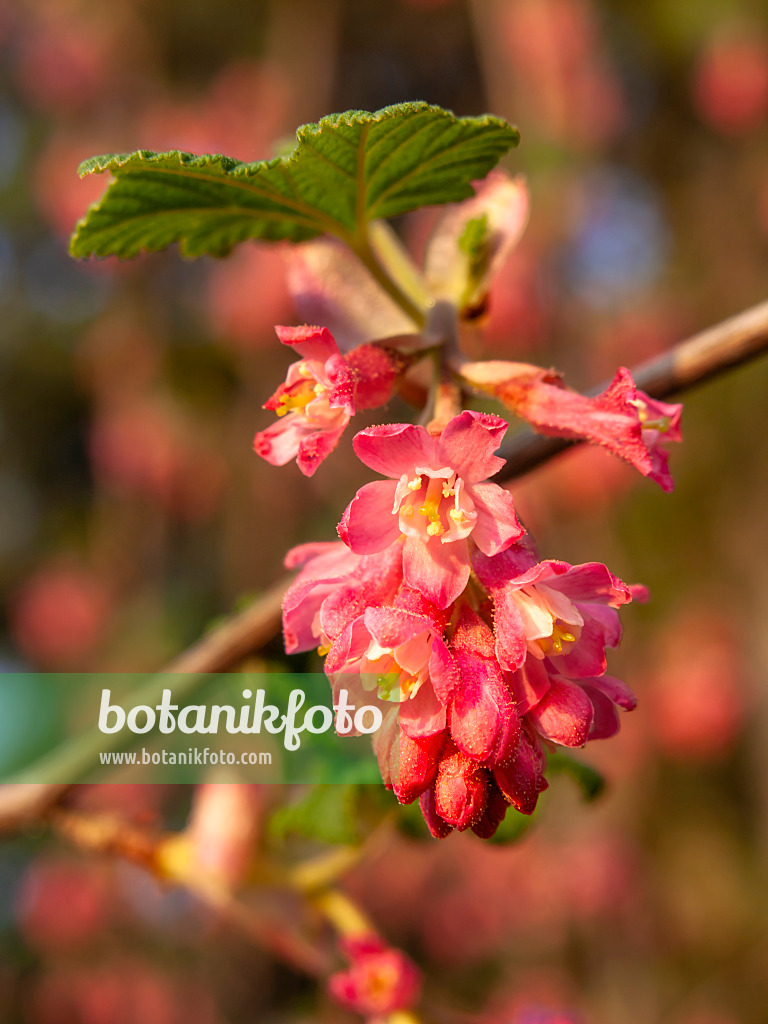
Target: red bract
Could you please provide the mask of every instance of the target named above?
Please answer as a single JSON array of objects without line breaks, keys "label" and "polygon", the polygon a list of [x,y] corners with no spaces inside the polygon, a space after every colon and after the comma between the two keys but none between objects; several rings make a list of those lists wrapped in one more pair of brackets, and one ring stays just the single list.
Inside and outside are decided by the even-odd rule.
[{"label": "red bract", "polygon": [[342,950],[350,962],[350,966],[345,970],[332,975],[328,983],[330,993],[341,1005],[378,1021],[399,1010],[406,1010],[415,1004],[420,994],[421,978],[419,970],[410,958],[400,951],[386,945],[378,936],[371,934],[345,937],[341,943]]}]

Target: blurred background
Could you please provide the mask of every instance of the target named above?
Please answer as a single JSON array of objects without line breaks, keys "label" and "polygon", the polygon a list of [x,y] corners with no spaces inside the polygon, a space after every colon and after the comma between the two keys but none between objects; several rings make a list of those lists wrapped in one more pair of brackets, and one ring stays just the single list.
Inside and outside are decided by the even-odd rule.
[{"label": "blurred background", "polygon": [[[351,459],[350,433],[315,478],[273,468],[251,454],[252,435],[273,419],[261,407],[288,365],[271,327],[293,321],[281,246],[244,245],[229,260],[183,263],[173,251],[128,263],[75,263],[65,249],[73,225],[107,184],[103,177],[76,178],[77,163],[94,153],[173,148],[256,159],[273,155],[301,124],[333,111],[423,99],[468,115],[490,111],[519,125],[523,141],[504,166],[527,174],[533,201],[529,229],[495,285],[489,317],[471,340],[472,354],[552,364],[583,389],[766,297],[768,256],[768,10],[756,0],[474,0],[110,0],[0,0],[0,581],[2,669],[152,671],[279,576],[284,550],[300,541],[332,539],[340,513],[366,472]],[[609,779],[608,795],[586,807],[567,779],[556,779],[533,829],[515,847],[489,846],[467,835],[429,844],[391,837],[347,881],[388,936],[420,960],[438,1004],[503,1024],[524,1004],[571,1008],[588,1024],[761,1024],[768,1018],[768,586],[766,559],[768,359],[686,395],[685,444],[671,455],[677,490],[670,497],[597,449],[572,451],[513,487],[521,513],[546,557],[604,561],[623,578],[650,586],[653,602],[625,613],[626,638],[609,669],[633,685],[641,701],[618,737],[584,753]],[[132,867],[78,856],[35,838],[0,847],[0,1019],[11,1024],[225,1024],[351,1020],[289,971]],[[143,820],[183,822],[189,793],[118,786],[100,796]],[[416,253],[422,250],[433,216],[425,210],[396,225]],[[3,732],[3,701],[25,699],[0,685],[0,767],[24,740]]]}]

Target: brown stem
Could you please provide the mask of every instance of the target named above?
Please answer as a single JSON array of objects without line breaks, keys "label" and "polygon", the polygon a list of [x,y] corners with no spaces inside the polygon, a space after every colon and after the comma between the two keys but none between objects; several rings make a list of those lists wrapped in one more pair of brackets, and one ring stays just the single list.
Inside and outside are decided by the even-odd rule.
[{"label": "brown stem", "polygon": [[[165,667],[162,672],[197,674],[226,672],[234,667],[250,654],[257,651],[273,638],[280,628],[282,598],[291,579],[285,579],[275,585],[249,607],[209,632]],[[0,786],[0,834],[23,829],[38,820],[66,794],[74,788],[71,784],[11,784]]]},{"label": "brown stem", "polygon": [[[763,302],[678,344],[660,356],[640,364],[631,371],[637,386],[654,398],[663,399],[695,386],[760,355],[768,348],[768,302]],[[515,436],[499,453],[508,461],[494,479],[500,481],[512,479],[532,470],[578,442],[542,436],[527,430]],[[591,393],[596,394],[605,388],[605,383]]]},{"label": "brown stem", "polygon": [[241,662],[245,657],[256,652],[275,636],[280,627],[283,596],[292,579],[284,578],[242,612],[227,620],[204,636],[170,663],[163,671],[182,673],[213,673],[226,672]]},{"label": "brown stem", "polygon": [[[319,978],[327,976],[333,968],[334,960],[330,955],[310,942],[296,930],[276,920],[274,915],[259,914],[254,908],[247,906],[221,887],[207,883],[203,877],[191,874],[184,878],[175,877],[166,879],[168,884],[184,888],[244,936],[300,972]],[[110,815],[91,815],[55,808],[48,811],[45,819],[55,833],[80,849],[93,854],[119,857],[134,863],[162,878],[163,874],[159,867],[159,856],[163,836],[151,830],[133,825],[118,817]]]}]

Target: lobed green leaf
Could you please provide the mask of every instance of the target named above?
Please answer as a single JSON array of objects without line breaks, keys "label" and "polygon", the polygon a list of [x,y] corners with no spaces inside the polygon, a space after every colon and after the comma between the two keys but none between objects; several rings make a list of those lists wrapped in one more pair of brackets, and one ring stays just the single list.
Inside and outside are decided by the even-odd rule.
[{"label": "lobed green leaf", "polygon": [[78,224],[70,244],[71,255],[130,258],[144,251],[158,251],[177,241],[183,256],[225,256],[234,245],[247,239],[302,241],[326,232],[353,244],[372,220],[397,216],[421,206],[459,201],[473,194],[472,181],[484,177],[519,139],[518,131],[501,119],[490,116],[463,118],[420,101],[387,107],[376,112],[354,111],[332,115],[298,129],[296,147],[289,155],[245,164],[227,156],[141,151],[130,154],[108,154],[87,159],[79,168],[80,176],[108,171],[115,177],[100,200]]}]

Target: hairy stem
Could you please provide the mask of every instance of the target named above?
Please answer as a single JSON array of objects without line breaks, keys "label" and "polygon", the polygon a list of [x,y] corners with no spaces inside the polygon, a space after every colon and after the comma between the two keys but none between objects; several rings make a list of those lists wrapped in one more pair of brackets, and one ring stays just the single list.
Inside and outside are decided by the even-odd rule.
[{"label": "hairy stem", "polygon": [[383,265],[380,258],[374,250],[367,235],[362,235],[348,242],[349,246],[358,257],[374,279],[386,293],[406,314],[414,323],[415,327],[419,329],[424,326],[426,319],[425,311],[403,290]]}]

